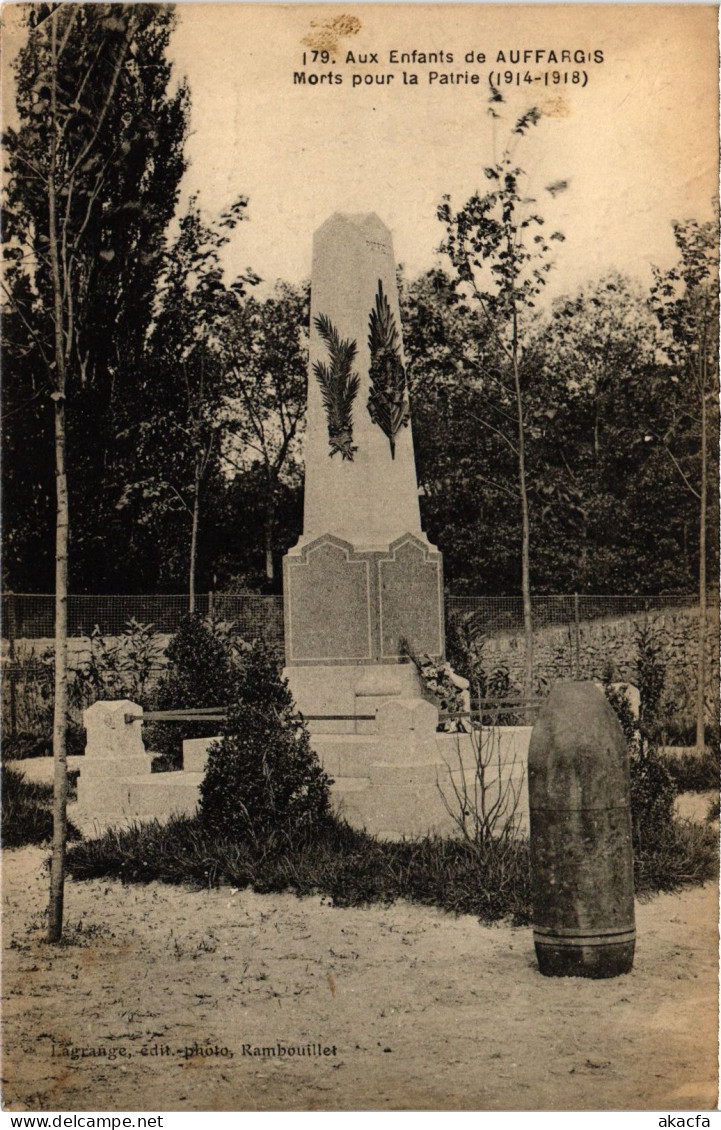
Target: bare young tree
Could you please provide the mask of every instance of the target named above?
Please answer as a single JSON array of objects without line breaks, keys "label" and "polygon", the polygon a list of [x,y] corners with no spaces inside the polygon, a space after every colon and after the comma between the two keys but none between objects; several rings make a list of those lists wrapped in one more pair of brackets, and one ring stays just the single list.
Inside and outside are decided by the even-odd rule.
[{"label": "bare young tree", "polygon": [[[524,396],[528,340],[526,314],[534,308],[552,267],[550,242],[564,239],[560,231],[544,235],[544,220],[535,210],[536,201],[524,193],[526,175],[515,159],[516,144],[540,121],[540,111],[533,107],[516,120],[502,158],[483,170],[490,186],[485,193],[477,192],[455,213],[448,196],[444,196],[437,213],[447,232],[440,250],[447,254],[460,282],[478,306],[491,333],[492,350],[479,359],[477,378],[480,385],[492,386],[495,394],[487,400],[492,409],[488,419],[477,418],[477,424],[493,432],[511,450],[517,467],[517,493],[505,487],[507,494],[518,499],[521,519],[521,586],[524,612],[525,658],[524,696],[529,699],[533,690],[533,630],[530,569],[531,549],[526,447],[529,422]],[[568,185],[561,180],[547,188],[554,197]],[[493,103],[503,100],[494,89],[489,112],[497,116]]]}]

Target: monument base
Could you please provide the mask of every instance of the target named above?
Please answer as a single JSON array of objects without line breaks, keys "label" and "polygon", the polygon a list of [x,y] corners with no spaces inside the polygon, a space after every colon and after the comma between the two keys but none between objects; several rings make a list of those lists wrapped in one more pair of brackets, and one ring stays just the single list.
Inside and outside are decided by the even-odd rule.
[{"label": "monument base", "polygon": [[413,699],[422,697],[421,683],[416,669],[412,662],[400,663],[380,665],[349,665],[290,666],[283,669],[297,708],[309,721],[310,730],[315,734],[375,734],[375,717],[377,709],[390,699]]},{"label": "monument base", "polygon": [[[486,785],[486,804],[493,806],[510,786],[518,799],[516,814],[519,831],[526,832],[528,809],[524,774],[531,727],[485,730],[474,740],[470,734],[437,732],[437,708],[417,695],[406,695],[416,670],[409,664],[391,668],[358,668],[355,673],[347,667],[346,691],[388,689],[387,677],[400,675],[401,693],[383,696],[370,729],[359,732],[317,731],[318,722],[310,722],[312,747],[332,779],[332,798],[337,812],[353,826],[384,838],[397,839],[425,834],[458,835],[459,798],[476,796],[479,742],[493,771]],[[109,826],[123,827],[144,819],[166,820],[173,814],[192,816],[196,811],[208,750],[218,737],[184,741],[184,771],[149,774],[150,753],[135,754],[137,737],[133,731],[139,722],[124,723],[125,738],[131,752],[96,771],[93,748],[88,756],[72,760],[81,771],[79,783],[80,810],[71,816],[87,835],[98,835]],[[112,718],[128,714],[127,704],[102,703]],[[26,774],[39,767],[34,762],[19,763]],[[385,680],[379,689],[373,677]],[[51,759],[42,759],[51,771]]]}]

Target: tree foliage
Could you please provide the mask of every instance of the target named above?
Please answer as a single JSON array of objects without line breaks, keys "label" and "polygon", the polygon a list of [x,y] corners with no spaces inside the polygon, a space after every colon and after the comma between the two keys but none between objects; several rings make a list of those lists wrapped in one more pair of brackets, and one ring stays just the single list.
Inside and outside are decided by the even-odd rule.
[{"label": "tree foliage", "polygon": [[[487,402],[494,407],[494,419],[481,419],[481,426],[494,432],[514,455],[520,518],[521,567],[520,586],[523,601],[526,663],[524,692],[528,696],[533,692],[533,634],[531,596],[531,534],[526,446],[530,417],[528,398],[525,394],[531,350],[529,346],[529,313],[534,310],[553,264],[550,255],[552,242],[565,238],[557,230],[545,235],[543,218],[538,212],[535,199],[527,195],[525,187],[527,176],[515,159],[516,143],[540,121],[540,112],[534,107],[517,118],[502,157],[484,170],[489,185],[484,193],[476,192],[457,213],[453,211],[449,196],[444,196],[437,213],[447,232],[440,249],[447,255],[460,283],[466,286],[471,299],[478,304],[490,330],[494,351],[487,359],[481,380],[494,382],[497,394]],[[504,99],[492,89],[490,113],[497,117],[493,104]],[[554,196],[567,185],[564,181],[548,187]]]},{"label": "tree foliage", "polygon": [[[87,482],[87,454],[96,473],[107,453],[107,428],[113,413],[116,357],[106,352],[116,326],[124,327],[133,251],[144,264],[130,213],[144,209],[142,174],[151,166],[162,166],[164,157],[144,150],[144,142],[153,143],[155,123],[139,113],[141,107],[156,111],[162,121],[167,69],[160,88],[146,85],[142,69],[156,56],[161,69],[167,38],[168,9],[107,5],[90,7],[41,4],[27,10],[28,40],[16,63],[18,129],[9,129],[4,138],[8,156],[4,220],[5,295],[27,335],[28,348],[14,353],[16,379],[20,384],[30,354],[43,374],[26,405],[17,405],[17,416],[45,393],[52,404],[52,441],[55,481],[55,655],[53,741],[54,767],[53,846],[51,862],[48,940],[57,943],[62,936],[67,820],[67,715],[68,693],[67,619],[69,538],[72,490],[80,497]],[[89,519],[74,547],[82,555],[82,534],[93,527]],[[148,106],[148,94],[160,96],[161,105]],[[121,266],[117,280],[112,279],[116,259]]]},{"label": "tree foliage", "polygon": [[[529,512],[534,534],[531,559],[534,592],[660,593],[693,591],[696,581],[699,534],[692,496],[659,437],[672,428],[673,452],[693,486],[698,481],[700,444],[698,395],[668,359],[652,308],[650,290],[614,272],[554,302],[529,325],[523,387]],[[423,523],[432,540],[443,549],[446,582],[453,593],[512,593],[518,589],[520,554],[515,455],[500,434],[508,394],[493,377],[495,344],[486,320],[450,276],[434,271],[404,286],[402,309]],[[707,527],[717,527],[715,492],[709,488]],[[709,426],[709,477],[715,466],[713,428]],[[715,567],[715,543],[708,538],[709,576]]]},{"label": "tree foliage", "polygon": [[250,285],[258,281],[252,271],[226,285],[221,255],[231,233],[244,218],[248,199],[242,195],[216,220],[206,221],[194,196],[180,222],[179,233],[165,258],[159,280],[155,317],[146,352],[145,368],[135,420],[120,434],[126,445],[127,473],[117,509],[129,509],[144,541],[162,535],[170,551],[159,563],[160,583],[175,580],[189,591],[189,607],[193,611],[203,491],[211,477],[219,478],[223,407],[229,370],[224,345],[225,329]]},{"label": "tree foliage", "polygon": [[[305,421],[309,295],[307,287],[294,288],[280,283],[264,301],[251,297],[236,309],[224,328],[224,349],[229,372],[225,398],[223,456],[226,466],[249,483],[255,483],[262,517],[262,543],[266,582],[273,583],[279,538],[283,551],[290,543],[278,528],[278,510],[289,489],[298,488],[301,479],[300,442]],[[338,342],[343,388],[340,399],[353,398],[352,355],[347,343]],[[343,414],[340,410],[334,435],[342,455],[351,438],[342,436]]]},{"label": "tree foliage", "polygon": [[[121,476],[117,436],[131,416],[164,248],[164,233],[176,207],[178,183],[185,167],[183,148],[187,126],[188,92],[182,84],[173,91],[166,52],[175,18],[168,6],[103,4],[55,6],[28,6],[28,40],[16,63],[18,127],[6,130],[6,194],[3,221],[6,315],[12,338],[5,351],[6,443],[5,513],[11,554],[6,566],[11,584],[20,569],[33,568],[38,582],[49,588],[52,542],[38,536],[52,524],[52,465],[44,454],[52,444],[52,418],[46,397],[53,383],[52,323],[61,320],[67,368],[67,437],[69,492],[73,507],[71,580],[75,589],[97,584],[118,568],[113,543],[115,485]],[[60,309],[53,304],[48,179],[51,173],[56,197]],[[52,74],[56,74],[53,115],[50,104]],[[22,450],[22,476],[12,457]],[[51,42],[54,27],[56,58]]]}]

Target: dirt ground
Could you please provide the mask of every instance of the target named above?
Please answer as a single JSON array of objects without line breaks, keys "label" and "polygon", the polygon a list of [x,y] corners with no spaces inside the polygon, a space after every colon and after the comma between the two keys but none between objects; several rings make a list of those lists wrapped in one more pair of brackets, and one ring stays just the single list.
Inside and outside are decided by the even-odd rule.
[{"label": "dirt ground", "polygon": [[[47,897],[44,849],[24,848],[5,852],[3,875],[4,1104],[6,1110],[108,1110],[629,1109],[698,1110],[717,1105],[717,890],[712,884],[637,906],[638,946],[633,973],[615,980],[545,979],[536,970],[530,929],[482,926],[474,919],[404,904],[366,909],[337,909],[318,899],[225,890],[193,891],[157,885],[127,887],[107,880],[67,884],[66,900],[67,944],[51,948],[43,941],[43,915]],[[282,1045],[285,1055],[252,1054]]]}]

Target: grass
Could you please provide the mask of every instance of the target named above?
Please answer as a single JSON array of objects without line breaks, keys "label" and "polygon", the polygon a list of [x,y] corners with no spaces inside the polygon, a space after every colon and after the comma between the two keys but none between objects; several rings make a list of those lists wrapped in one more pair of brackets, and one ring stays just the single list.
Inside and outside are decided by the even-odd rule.
[{"label": "grass", "polygon": [[485,923],[507,918],[518,924],[530,922],[530,884],[527,840],[508,841],[477,849],[460,841],[430,837],[396,842],[383,841],[334,821],[315,842],[296,847],[280,844],[264,851],[253,850],[247,845],[210,835],[194,818],[176,818],[163,825],[157,822],[137,824],[128,829],[107,831],[104,835],[71,848],[67,867],[74,878],[116,877],[127,882],[158,881],[208,887],[226,884],[239,888],[251,887],[261,893],[292,891],[299,895],[321,894],[337,906],[359,906],[402,899],[458,913],[474,914]]},{"label": "grass", "polygon": [[668,827],[664,837],[650,847],[641,846],[635,854],[634,867],[635,888],[638,897],[649,897],[660,892],[672,892],[691,885],[699,885],[718,875],[718,835],[709,822],[699,823],[686,819],[675,818]]},{"label": "grass", "polygon": [[[164,824],[156,821],[106,831],[101,837],[73,844],[68,853],[68,873],[76,879],[111,877],[127,882],[160,882],[207,887],[229,885],[265,893],[291,891],[300,896],[320,894],[337,906],[359,906],[377,903],[388,904],[400,899],[456,913],[471,914],[486,923],[506,919],[519,926],[531,922],[531,888],[527,839],[500,839],[478,846],[458,839],[427,837],[397,842],[383,841],[334,819],[312,841],[294,845],[282,840],[260,848],[209,833],[195,818],[175,818]],[[655,834],[653,842],[637,849],[635,861],[636,894],[641,897],[703,883],[717,874],[718,852],[717,833],[712,823],[674,819]],[[3,846],[8,847],[48,843],[52,835],[52,785],[28,783],[21,772],[2,765],[2,804]],[[80,840],[80,833],[69,823],[69,840]]]},{"label": "grass", "polygon": [[[456,913],[471,914],[487,924],[504,918],[519,926],[531,922],[531,890],[528,843],[525,839],[494,841],[479,848],[459,840],[428,837],[398,842],[383,841],[336,821],[313,843],[297,846],[278,844],[263,851],[209,834],[195,818],[176,818],[163,825],[156,821],[108,831],[99,838],[74,845],[68,856],[69,873],[76,879],[111,877],[127,882],[158,882],[213,887],[227,884],[241,889],[249,887],[260,893],[291,891],[300,896],[320,894],[337,906],[358,906],[404,900]],[[663,840],[637,852],[635,863],[636,895],[642,897],[703,883],[717,874],[717,835],[710,825],[674,820]]]},{"label": "grass", "polygon": [[711,747],[707,746],[702,753],[683,752],[677,755],[667,753],[659,757],[679,793],[689,792],[696,793],[719,789],[720,775],[719,746]]},{"label": "grass", "polygon": [[[41,845],[51,842],[52,837],[52,805],[53,789],[52,785],[28,782],[22,773],[2,765],[2,843],[5,848],[24,846],[28,844]],[[80,839],[80,833],[70,821],[68,827],[68,839],[72,841]]]}]

